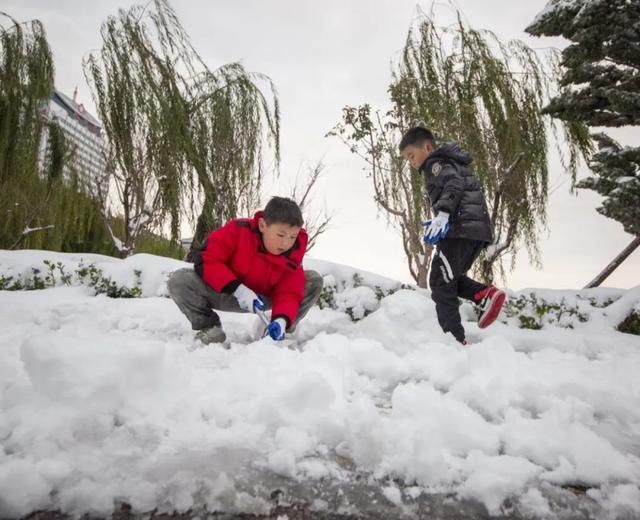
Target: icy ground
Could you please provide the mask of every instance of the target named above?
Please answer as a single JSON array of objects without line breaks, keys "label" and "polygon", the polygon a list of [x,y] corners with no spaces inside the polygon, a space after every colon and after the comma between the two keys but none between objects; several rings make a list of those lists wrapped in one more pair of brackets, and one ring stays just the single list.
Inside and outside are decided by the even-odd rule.
[{"label": "icy ground", "polygon": [[[303,497],[314,510],[353,513],[377,506],[391,512],[387,518],[416,517],[416,507],[430,497],[473,504],[493,515],[517,513],[521,517],[637,518],[640,514],[640,337],[616,332],[596,319],[570,330],[551,327],[534,332],[499,323],[484,332],[465,322],[474,345],[465,350],[439,331],[432,302],[424,292],[401,290],[383,299],[378,310],[354,324],[343,311],[314,308],[295,334],[302,351],[280,348],[268,339],[246,343],[257,317],[223,313],[223,323],[233,342],[231,349],[197,348],[189,324],[169,298],[162,297],[165,273],[183,264],[147,256],[136,260],[143,271],[144,298],[116,299],[93,295],[87,287],[61,287],[31,291],[0,291],[0,517],[19,517],[37,509],[108,515],[122,501],[139,511],[206,508],[210,511],[266,512],[273,504],[275,488],[291,499]],[[27,256],[0,254],[0,273],[29,263]],[[345,268],[318,263],[327,276],[339,276]],[[568,489],[582,491],[580,501],[570,502]],[[109,273],[121,271],[123,262],[110,260]],[[627,292],[632,305],[640,299],[638,289]],[[39,252],[38,259],[53,255]]]}]

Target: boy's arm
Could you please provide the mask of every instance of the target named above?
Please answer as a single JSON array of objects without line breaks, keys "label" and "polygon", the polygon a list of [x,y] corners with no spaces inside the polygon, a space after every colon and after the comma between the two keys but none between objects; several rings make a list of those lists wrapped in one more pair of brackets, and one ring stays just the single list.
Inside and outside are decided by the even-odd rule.
[{"label": "boy's arm", "polygon": [[440,175],[443,186],[442,193],[433,208],[435,212],[442,211],[447,213],[452,216],[457,210],[464,191],[464,180],[458,168],[449,163],[442,163],[442,170]]},{"label": "boy's arm", "polygon": [[217,292],[232,292],[240,284],[236,276],[227,264],[235,251],[238,243],[239,227],[236,222],[230,221],[225,225],[210,233],[206,241],[206,247],[195,257],[194,268],[197,274],[210,286]]},{"label": "boy's arm", "polygon": [[272,294],[272,321],[282,316],[287,322],[287,329],[291,326],[297,316],[300,304],[304,296],[305,282],[304,270],[300,264],[296,270],[286,274],[275,287]]}]

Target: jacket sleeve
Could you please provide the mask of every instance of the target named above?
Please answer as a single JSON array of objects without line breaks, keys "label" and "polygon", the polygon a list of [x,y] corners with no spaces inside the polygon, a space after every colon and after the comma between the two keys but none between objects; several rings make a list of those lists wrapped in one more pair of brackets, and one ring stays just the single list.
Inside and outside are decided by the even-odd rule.
[{"label": "jacket sleeve", "polygon": [[457,211],[459,204],[464,192],[464,179],[458,168],[452,164],[445,163],[440,175],[443,188],[440,196],[433,208],[437,211],[443,211],[452,215]]},{"label": "jacket sleeve", "polygon": [[300,304],[304,296],[305,282],[305,277],[303,268],[300,264],[295,271],[291,271],[286,274],[275,287],[272,294],[272,320],[282,316],[287,322],[287,329],[294,322],[298,314]]},{"label": "jacket sleeve", "polygon": [[230,221],[225,225],[210,233],[206,241],[206,245],[195,260],[194,269],[208,285],[218,292],[228,292],[228,289],[234,286],[237,287],[238,283],[237,277],[230,268],[228,264],[237,248],[240,229],[236,222]]}]

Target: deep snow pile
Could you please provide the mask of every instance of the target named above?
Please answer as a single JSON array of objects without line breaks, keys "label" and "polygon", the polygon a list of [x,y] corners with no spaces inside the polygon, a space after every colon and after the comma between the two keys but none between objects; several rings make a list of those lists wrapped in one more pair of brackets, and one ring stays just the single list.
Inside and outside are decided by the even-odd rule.
[{"label": "deep snow pile", "polygon": [[[153,509],[182,510],[205,505],[211,510],[265,511],[269,505],[256,489],[258,480],[274,474],[301,481],[349,479],[344,460],[377,482],[386,498],[402,512],[420,494],[442,492],[479,500],[495,515],[508,496],[524,510],[541,517],[552,511],[543,490],[551,484],[590,487],[588,494],[607,515],[640,514],[640,338],[615,331],[603,312],[569,330],[550,325],[537,332],[499,323],[484,332],[466,322],[475,344],[465,351],[438,329],[433,303],[423,291],[398,290],[375,304],[370,295],[400,288],[394,282],[325,262],[308,262],[306,267],[318,269],[335,289],[334,300],[349,299],[343,310],[314,308],[295,334],[303,351],[284,350],[269,340],[245,343],[257,317],[223,313],[223,323],[233,342],[232,349],[195,348],[188,322],[169,299],[163,297],[166,274],[184,263],[141,254],[125,261],[81,255],[118,283],[139,283],[145,298],[115,299],[95,294],[83,284],[29,291],[0,291],[0,517],[23,515],[38,508],[109,514],[116,501],[125,501],[141,512]],[[73,273],[82,256],[25,251],[0,253],[0,276],[26,276],[45,258],[64,263],[66,273]],[[639,304],[640,289],[610,293],[620,314]],[[355,323],[349,318],[361,309],[372,313]]]}]

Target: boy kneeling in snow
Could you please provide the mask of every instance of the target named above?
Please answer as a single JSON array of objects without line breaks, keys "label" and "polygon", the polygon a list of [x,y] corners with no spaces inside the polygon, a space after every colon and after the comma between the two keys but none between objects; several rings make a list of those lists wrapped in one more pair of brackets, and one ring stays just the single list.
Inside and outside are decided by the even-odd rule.
[{"label": "boy kneeling in snow", "polygon": [[285,331],[291,333],[318,299],[323,285],[322,277],[316,271],[304,271],[302,265],[308,239],[300,209],[293,200],[274,196],[262,211],[258,211],[253,218],[241,218],[232,220],[222,227],[211,232],[200,250],[195,254],[194,269],[186,268],[175,271],[167,282],[170,296],[189,320],[197,338],[204,344],[225,342],[226,338],[219,316],[213,309],[232,312],[253,312],[272,308],[271,321],[267,327],[268,335],[275,340],[284,340]]},{"label": "boy kneeling in snow", "polygon": [[400,152],[413,168],[423,174],[427,191],[435,217],[429,221],[424,240],[428,244],[437,246],[437,251],[433,256],[430,272],[429,284],[436,307],[437,318],[444,332],[451,332],[460,343],[467,344],[459,310],[459,297],[472,301],[482,309],[478,324],[479,328],[486,328],[495,321],[506,298],[505,292],[493,286],[487,286],[468,277],[466,273],[485,247],[492,242],[492,234],[486,202],[478,179],[469,168],[473,158],[455,142],[446,143],[437,148],[432,132],[418,125],[405,133],[399,145]]}]

